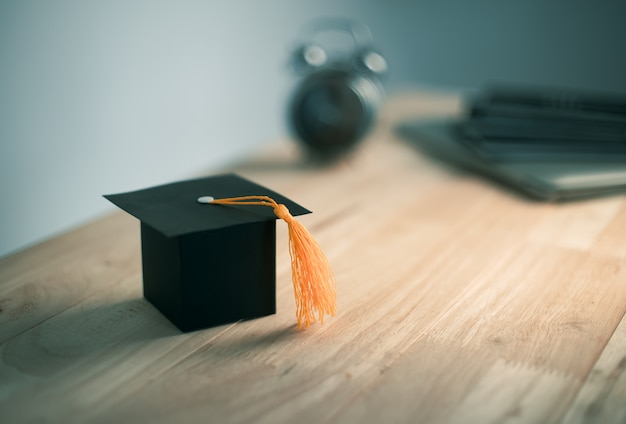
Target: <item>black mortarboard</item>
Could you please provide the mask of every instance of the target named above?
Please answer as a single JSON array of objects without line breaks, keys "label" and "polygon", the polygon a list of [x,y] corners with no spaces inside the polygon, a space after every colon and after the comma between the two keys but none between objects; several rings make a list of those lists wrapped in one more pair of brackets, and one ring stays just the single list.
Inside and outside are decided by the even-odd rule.
[{"label": "black mortarboard", "polygon": [[275,192],[234,174],[228,174],[173,183],[133,192],[103,196],[141,221],[141,236],[144,296],[181,330],[190,331],[245,319],[251,319],[275,313],[276,216],[271,209],[252,206],[209,206],[198,203],[198,198],[209,195],[218,198],[257,195],[268,196],[285,205],[294,216],[311,212]]}]

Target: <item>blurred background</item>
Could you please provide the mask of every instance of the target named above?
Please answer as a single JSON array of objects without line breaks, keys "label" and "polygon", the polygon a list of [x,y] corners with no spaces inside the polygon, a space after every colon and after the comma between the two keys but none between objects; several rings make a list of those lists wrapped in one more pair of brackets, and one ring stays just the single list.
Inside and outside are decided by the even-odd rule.
[{"label": "blurred background", "polygon": [[303,25],[315,17],[338,16],[359,19],[371,28],[376,46],[385,56],[391,67],[386,89],[391,94],[413,86],[467,90],[495,81],[552,85],[626,94],[626,57],[624,53],[626,1],[535,0],[517,1],[475,0],[385,0],[338,1],[234,0],[229,2],[134,0],[85,1],[1,0],[0,13],[0,257],[80,224],[113,209],[101,195],[169,182],[226,163],[287,133],[284,119],[286,102],[295,81],[286,64]]}]

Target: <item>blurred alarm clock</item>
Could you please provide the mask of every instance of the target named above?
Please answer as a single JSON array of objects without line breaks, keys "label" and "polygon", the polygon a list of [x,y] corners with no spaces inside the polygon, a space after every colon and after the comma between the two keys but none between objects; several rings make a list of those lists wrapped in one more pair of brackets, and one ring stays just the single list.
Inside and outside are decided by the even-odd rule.
[{"label": "blurred alarm clock", "polygon": [[[371,34],[367,26],[359,22],[340,19],[325,19],[314,23],[309,29],[306,39],[293,51],[291,59],[291,67],[301,78],[294,91],[288,109],[288,122],[296,138],[303,143],[312,155],[321,159],[333,159],[350,150],[364,137],[374,122],[384,94],[381,79],[387,73],[387,61],[373,47]],[[323,46],[320,41],[323,35],[329,38],[329,33],[343,33],[348,35],[350,47],[346,49],[337,49],[336,43]]]}]

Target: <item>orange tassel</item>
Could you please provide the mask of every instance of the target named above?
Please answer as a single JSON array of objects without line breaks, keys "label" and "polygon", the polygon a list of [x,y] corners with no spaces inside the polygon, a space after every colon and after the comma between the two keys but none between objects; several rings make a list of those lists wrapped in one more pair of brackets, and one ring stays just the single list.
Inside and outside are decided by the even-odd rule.
[{"label": "orange tassel", "polygon": [[226,205],[255,205],[272,207],[276,216],[288,223],[290,253],[292,265],[292,279],[296,304],[296,315],[298,323],[298,329],[306,328],[318,320],[323,324],[325,314],[336,315],[336,293],[335,278],[326,256],[319,245],[313,238],[304,226],[293,217],[285,205],[279,203],[267,196],[243,196],[239,197],[216,199],[211,199],[206,203]]}]

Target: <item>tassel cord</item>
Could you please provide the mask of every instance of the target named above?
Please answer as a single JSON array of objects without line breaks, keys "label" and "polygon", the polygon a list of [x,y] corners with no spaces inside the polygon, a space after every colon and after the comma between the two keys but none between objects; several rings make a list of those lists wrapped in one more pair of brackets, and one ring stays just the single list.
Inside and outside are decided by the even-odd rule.
[{"label": "tassel cord", "polygon": [[323,323],[325,314],[336,315],[336,295],[335,278],[327,259],[320,246],[313,238],[305,227],[292,216],[285,205],[278,203],[269,196],[242,196],[229,198],[213,199],[210,203],[214,204],[229,205],[263,206],[272,207],[276,216],[288,223],[289,241],[289,248],[292,265],[292,279],[296,305],[296,315],[298,323],[298,329],[306,328],[318,320]]}]

